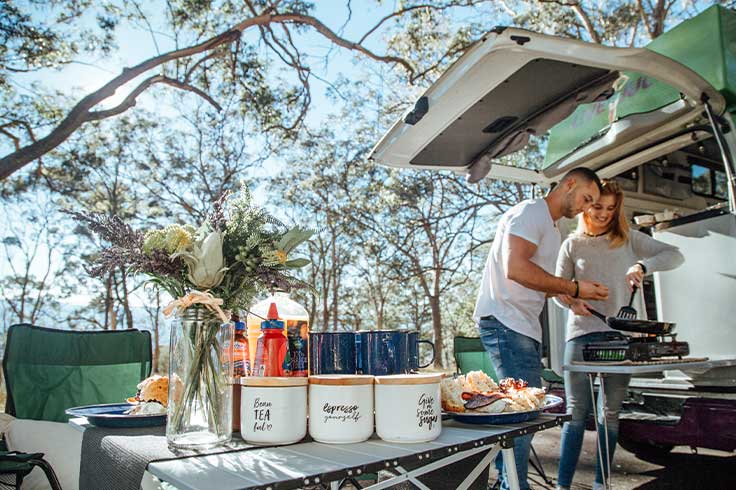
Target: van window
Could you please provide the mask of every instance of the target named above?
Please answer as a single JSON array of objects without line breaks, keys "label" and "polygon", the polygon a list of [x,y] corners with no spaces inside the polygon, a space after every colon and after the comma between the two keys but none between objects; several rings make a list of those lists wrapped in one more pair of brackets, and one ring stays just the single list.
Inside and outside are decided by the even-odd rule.
[{"label": "van window", "polygon": [[727,177],[725,172],[717,171],[715,172],[714,187],[714,193],[715,197],[720,199],[727,200],[728,198]]},{"label": "van window", "polygon": [[699,165],[692,165],[691,169],[692,183],[692,189],[694,193],[708,196],[712,194],[712,189],[713,187],[711,171],[710,169]]},{"label": "van window", "polygon": [[722,171],[708,166],[693,163],[691,166],[691,181],[693,193],[706,197],[726,200],[728,195],[726,174]]}]

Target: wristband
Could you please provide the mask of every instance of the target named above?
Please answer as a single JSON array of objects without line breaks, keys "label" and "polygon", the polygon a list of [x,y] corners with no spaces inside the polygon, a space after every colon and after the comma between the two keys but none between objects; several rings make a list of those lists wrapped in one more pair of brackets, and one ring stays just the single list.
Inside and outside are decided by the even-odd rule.
[{"label": "wristband", "polygon": [[643,262],[639,261],[635,263],[639,265],[640,265],[642,269],[642,271],[645,275],[647,273],[647,269]]},{"label": "wristband", "polygon": [[574,298],[578,298],[579,296],[579,282],[576,280],[574,279],[572,280],[575,286],[575,291],[572,297]]}]

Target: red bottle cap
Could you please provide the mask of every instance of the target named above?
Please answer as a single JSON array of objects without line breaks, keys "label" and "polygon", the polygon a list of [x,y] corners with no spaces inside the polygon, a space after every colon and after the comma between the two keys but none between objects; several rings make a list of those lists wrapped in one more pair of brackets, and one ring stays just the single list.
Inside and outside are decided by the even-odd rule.
[{"label": "red bottle cap", "polygon": [[272,302],[270,305],[267,317],[268,320],[278,320],[279,318],[276,304]]}]

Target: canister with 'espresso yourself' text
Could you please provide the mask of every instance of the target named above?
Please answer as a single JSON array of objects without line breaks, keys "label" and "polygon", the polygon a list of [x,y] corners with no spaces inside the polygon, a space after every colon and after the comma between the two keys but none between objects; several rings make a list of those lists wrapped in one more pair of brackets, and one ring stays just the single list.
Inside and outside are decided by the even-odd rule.
[{"label": "canister with 'espresso yourself' text", "polygon": [[373,435],[374,425],[374,393],[373,389],[374,377],[359,375],[320,375],[309,377],[309,434],[316,441],[326,443],[353,443],[365,441]]}]

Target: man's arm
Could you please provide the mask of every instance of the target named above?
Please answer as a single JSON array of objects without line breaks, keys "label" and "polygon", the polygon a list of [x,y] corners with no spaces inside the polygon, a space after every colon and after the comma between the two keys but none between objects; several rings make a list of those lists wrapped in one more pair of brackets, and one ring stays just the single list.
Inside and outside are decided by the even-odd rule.
[{"label": "man's arm", "polygon": [[[535,253],[537,248],[535,244],[513,234],[508,234],[508,253],[505,254],[507,278],[516,282],[525,287],[552,295],[563,295],[575,296],[576,286],[574,281],[561,278],[550,274],[530,260]],[[578,297],[582,299],[606,299],[608,295],[608,288],[598,283],[586,281],[579,281]]]},{"label": "man's arm", "polygon": [[573,281],[560,278],[552,275],[531,261],[531,257],[536,253],[537,247],[534,243],[512,234],[508,234],[508,253],[506,257],[507,263],[505,269],[507,273],[507,278],[516,282],[525,287],[552,295],[566,294],[571,296],[575,294],[576,287]]}]

